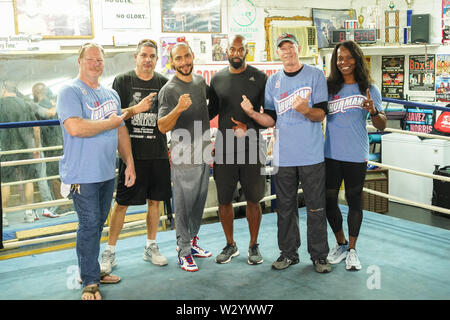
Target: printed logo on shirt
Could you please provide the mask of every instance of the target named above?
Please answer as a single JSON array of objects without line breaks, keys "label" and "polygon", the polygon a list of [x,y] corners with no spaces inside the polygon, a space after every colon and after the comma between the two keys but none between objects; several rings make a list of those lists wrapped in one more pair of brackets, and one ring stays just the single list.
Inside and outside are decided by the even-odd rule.
[{"label": "printed logo on shirt", "polygon": [[251,81],[255,82],[256,81],[254,77],[253,76],[249,78],[249,81]]},{"label": "printed logo on shirt", "polygon": [[96,107],[90,107],[86,102],[86,106],[90,111],[91,109],[91,120],[100,120],[108,118],[113,113],[117,114],[117,103],[116,101],[111,99],[112,100],[108,100],[102,104],[97,106],[98,102],[95,103]]},{"label": "printed logo on shirt", "polygon": [[280,100],[275,99],[275,101],[278,105],[278,110],[277,114],[282,114],[286,112],[291,109],[294,101],[297,96],[299,96],[303,98],[305,98],[308,92],[311,92],[311,87],[304,87],[298,89],[291,94],[287,92],[280,94]]},{"label": "printed logo on shirt", "polygon": [[339,113],[344,113],[348,110],[353,109],[363,109],[362,104],[363,106],[363,103],[366,99],[367,98],[361,95],[353,95],[345,98],[334,100],[330,102],[329,101],[328,107],[329,105],[329,115]]}]

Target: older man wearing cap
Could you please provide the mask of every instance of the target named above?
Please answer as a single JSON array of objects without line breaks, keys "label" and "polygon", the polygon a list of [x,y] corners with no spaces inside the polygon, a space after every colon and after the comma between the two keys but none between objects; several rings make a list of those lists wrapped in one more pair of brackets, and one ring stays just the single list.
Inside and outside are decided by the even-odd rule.
[{"label": "older man wearing cap", "polygon": [[299,229],[297,192],[300,181],[302,187],[307,209],[307,235],[308,251],[316,271],[320,273],[330,272],[331,268],[326,258],[329,251],[327,239],[327,224],[325,212],[325,180],[324,143],[321,123],[324,119],[327,112],[327,89],[326,80],[321,70],[308,65],[302,64],[299,60],[300,47],[295,36],[284,32],[277,40],[277,52],[283,64],[283,69],[270,77],[267,82],[265,92],[265,108],[275,110],[277,115],[276,121],[277,135],[277,140],[274,147],[274,164],[277,169],[275,177],[275,186],[277,198],[278,230],[278,244],[282,255],[272,264],[272,268],[279,270],[284,269],[299,262],[298,250],[301,242]]}]

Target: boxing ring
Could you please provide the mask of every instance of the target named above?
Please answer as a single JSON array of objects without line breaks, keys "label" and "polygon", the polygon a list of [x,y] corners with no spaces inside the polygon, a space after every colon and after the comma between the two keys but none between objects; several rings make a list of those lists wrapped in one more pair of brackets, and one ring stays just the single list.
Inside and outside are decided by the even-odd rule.
[{"label": "boxing ring", "polygon": [[[3,231],[8,227],[2,226],[2,236],[0,244],[0,249],[7,250],[36,244],[57,242],[55,241],[75,239],[77,232],[72,232],[23,240],[14,239],[3,241]],[[395,201],[400,203],[438,212],[446,215],[450,215],[450,209],[422,203],[370,189],[365,187],[363,191],[372,195]],[[68,199],[57,199],[59,200],[45,201],[2,208],[1,215],[7,215],[26,210],[39,209],[58,206],[69,205],[73,202]],[[368,161],[369,165],[414,175],[428,178],[450,183],[450,177],[421,172],[385,164],[374,161]],[[46,162],[59,161],[60,157],[42,158],[3,162],[0,162],[0,169],[9,166],[19,166]],[[0,124],[0,130],[17,127],[30,127],[48,125],[59,125],[58,120],[46,120],[21,123],[6,123]],[[385,98],[382,100],[389,103],[402,104],[409,108],[414,107],[444,111],[448,111],[448,108],[425,104]],[[426,138],[438,139],[450,141],[450,137],[402,130],[393,128],[386,128],[383,133],[398,133]],[[37,148],[22,150],[1,151],[0,155],[41,151],[56,150],[62,149],[62,145],[43,148]],[[2,183],[2,186],[14,186],[23,184],[27,182],[33,182],[46,181],[54,179],[59,179],[59,176],[46,176],[24,181],[18,181],[7,183]],[[145,218],[139,220],[125,223],[123,229],[125,230],[145,224]],[[204,215],[218,213],[218,206],[205,207]],[[163,213],[159,219],[163,222],[172,219],[171,213]],[[270,201],[276,199],[276,195],[272,194],[263,198],[261,202]],[[238,207],[246,205],[245,201],[233,203],[233,207]],[[104,229],[105,234],[110,230],[107,224]],[[368,130],[376,130],[373,126],[368,125]],[[56,223],[58,218],[51,220]],[[300,187],[299,193],[303,192]]]}]

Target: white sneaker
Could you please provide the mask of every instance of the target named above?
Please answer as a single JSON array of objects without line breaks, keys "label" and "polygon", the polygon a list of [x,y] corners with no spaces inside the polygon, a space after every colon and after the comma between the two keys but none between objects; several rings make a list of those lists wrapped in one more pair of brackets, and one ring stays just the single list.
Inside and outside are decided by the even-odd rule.
[{"label": "white sneaker", "polygon": [[352,270],[356,271],[361,269],[362,267],[359,260],[355,249],[350,249],[347,254],[346,261],[346,270]]},{"label": "white sneaker", "polygon": [[24,216],[24,221],[27,223],[31,223],[35,221],[35,220],[39,220],[39,216],[37,214],[34,210],[26,210]]},{"label": "white sneaker", "polygon": [[56,218],[61,217],[57,214],[56,214],[45,208],[44,207],[42,214],[42,216],[52,218]]},{"label": "white sneaker", "polygon": [[144,260],[149,261],[155,265],[164,266],[168,264],[168,262],[167,258],[163,256],[160,252],[158,247],[156,243],[152,243],[149,247],[145,247],[145,249],[143,257]]},{"label": "white sneaker", "polygon": [[191,241],[191,253],[194,257],[201,258],[211,257],[212,256],[212,252],[209,251],[201,248],[201,247],[198,246],[197,242],[199,238],[196,235]]},{"label": "white sneaker", "polygon": [[178,263],[182,269],[186,271],[193,272],[198,271],[198,267],[195,262],[191,254],[187,256],[178,256]]},{"label": "white sneaker", "polygon": [[106,249],[102,254],[101,258],[100,267],[101,272],[103,272],[107,274],[110,274],[112,270],[112,268],[116,266],[117,262],[116,263],[115,253],[110,251],[111,250]]},{"label": "white sneaker", "polygon": [[343,259],[345,259],[347,255],[348,243],[344,245],[341,245],[337,243],[335,247],[332,249],[327,258],[328,262],[331,264],[336,264],[340,263]]}]

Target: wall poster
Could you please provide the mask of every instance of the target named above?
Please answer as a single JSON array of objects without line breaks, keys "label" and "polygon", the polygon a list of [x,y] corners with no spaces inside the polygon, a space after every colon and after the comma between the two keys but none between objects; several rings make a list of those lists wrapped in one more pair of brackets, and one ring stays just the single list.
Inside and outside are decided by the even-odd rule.
[{"label": "wall poster", "polygon": [[450,54],[436,54],[436,79],[435,83],[436,99],[438,101],[446,102],[450,102]]},{"label": "wall poster", "polygon": [[381,69],[382,73],[382,97],[398,99],[404,99],[404,65],[405,57],[401,55],[395,56],[382,56],[382,65]]},{"label": "wall poster", "polygon": [[33,34],[40,34],[44,38],[94,38],[91,0],[13,0],[16,35],[20,33]]},{"label": "wall poster", "polygon": [[425,57],[425,55],[409,55],[409,91],[435,91],[435,54],[430,54]]},{"label": "wall poster", "polygon": [[442,0],[442,43],[449,43],[450,41],[450,0]]},{"label": "wall poster", "polygon": [[221,0],[195,0],[191,1],[177,0],[161,0],[161,28],[162,32],[170,32],[175,33],[179,32],[188,33],[195,33],[199,32],[204,33],[221,33]]}]

